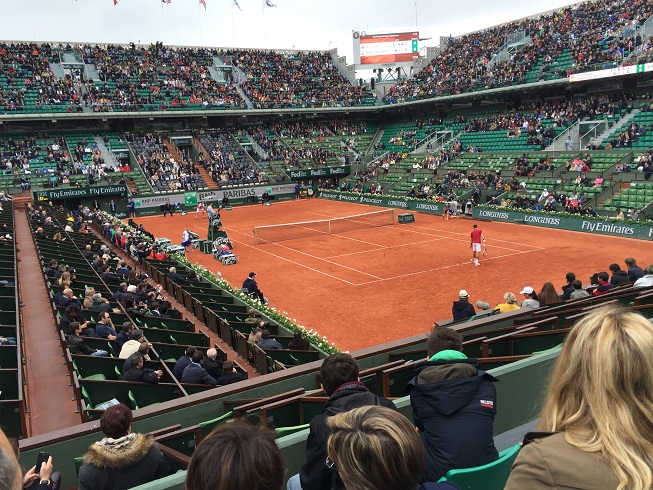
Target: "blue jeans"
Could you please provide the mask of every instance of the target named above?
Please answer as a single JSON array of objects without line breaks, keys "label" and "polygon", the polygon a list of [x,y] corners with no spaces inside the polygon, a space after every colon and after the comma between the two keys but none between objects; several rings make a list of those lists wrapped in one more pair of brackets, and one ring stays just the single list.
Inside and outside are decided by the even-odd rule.
[{"label": "blue jeans", "polygon": [[103,350],[98,350],[92,353],[91,352],[91,356],[100,357],[109,357],[109,353],[107,351]]},{"label": "blue jeans", "polygon": [[15,337],[5,337],[6,341],[1,343],[3,344],[1,345],[16,345],[17,343],[17,341]]},{"label": "blue jeans", "polygon": [[300,475],[296,474],[289,479],[287,483],[287,490],[302,490],[300,479]]}]

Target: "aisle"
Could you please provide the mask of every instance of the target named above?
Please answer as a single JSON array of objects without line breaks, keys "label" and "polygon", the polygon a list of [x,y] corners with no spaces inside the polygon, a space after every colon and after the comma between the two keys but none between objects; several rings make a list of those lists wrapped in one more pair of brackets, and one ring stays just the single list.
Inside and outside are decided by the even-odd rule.
[{"label": "aisle", "polygon": [[41,266],[31,234],[24,206],[16,205],[15,210],[14,223],[15,227],[14,234],[19,252],[17,264],[24,336],[27,374],[26,397],[29,410],[28,419],[28,434],[34,436],[80,424],[81,416],[76,411],[76,403],[73,399],[73,391],[63,358],[56,325],[46,288]]}]

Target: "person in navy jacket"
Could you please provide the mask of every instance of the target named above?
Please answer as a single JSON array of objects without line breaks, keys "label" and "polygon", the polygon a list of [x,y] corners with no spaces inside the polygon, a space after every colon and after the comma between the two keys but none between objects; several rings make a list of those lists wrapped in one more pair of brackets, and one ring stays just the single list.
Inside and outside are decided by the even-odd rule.
[{"label": "person in navy jacket", "polygon": [[216,385],[217,381],[209,375],[202,365],[204,361],[204,355],[202,351],[197,351],[192,354],[191,361],[192,361],[184,370],[180,381],[183,383],[190,383],[199,384]]},{"label": "person in navy jacket", "polygon": [[430,333],[427,343],[428,360],[415,365],[414,376],[409,382],[407,387],[413,411],[413,419],[426,449],[426,470],[422,482],[436,482],[450,470],[480,466],[493,462],[499,457],[493,441],[493,428],[497,397],[494,383],[496,379],[478,368],[476,359],[468,359],[462,351],[462,336],[458,331],[444,327],[437,327]]}]

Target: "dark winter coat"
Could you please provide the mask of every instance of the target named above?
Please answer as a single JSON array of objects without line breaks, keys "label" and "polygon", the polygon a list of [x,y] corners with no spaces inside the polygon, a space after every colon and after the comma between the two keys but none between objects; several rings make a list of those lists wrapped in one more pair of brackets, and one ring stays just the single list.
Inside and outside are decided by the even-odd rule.
[{"label": "dark winter coat", "polygon": [[458,321],[467,319],[471,317],[476,313],[473,306],[469,303],[467,299],[461,299],[454,302],[452,308],[453,321]]},{"label": "dark winter coat", "polygon": [[493,383],[497,379],[477,368],[476,359],[461,359],[450,361],[429,361],[421,362],[416,365],[413,379],[408,384],[414,420],[426,450],[426,470],[422,481],[436,482],[451,469],[469,468],[490,463],[499,457],[493,441],[493,423],[496,412],[496,391]]},{"label": "dark winter coat", "polygon": [[346,489],[335,468],[330,469],[325,464],[327,453],[327,443],[329,432],[326,421],[330,416],[364,406],[379,405],[397,410],[394,404],[385,398],[372,394],[361,382],[351,382],[343,385],[334,392],[326,403],[322,413],[311,420],[310,425],[310,430],[306,445],[306,460],[300,471],[300,481],[303,489],[317,490]]},{"label": "dark winter coat", "polygon": [[90,446],[84,456],[82,465],[79,472],[78,490],[122,490],[134,487],[166,476],[171,472],[158,445],[151,436],[136,434],[135,438],[125,446],[120,448],[112,448],[97,444]]},{"label": "dark winter coat", "polygon": [[619,270],[615,272],[614,272],[611,278],[610,282],[613,286],[617,286],[623,284],[625,284],[631,282],[631,280],[629,277],[627,272],[623,270]]}]

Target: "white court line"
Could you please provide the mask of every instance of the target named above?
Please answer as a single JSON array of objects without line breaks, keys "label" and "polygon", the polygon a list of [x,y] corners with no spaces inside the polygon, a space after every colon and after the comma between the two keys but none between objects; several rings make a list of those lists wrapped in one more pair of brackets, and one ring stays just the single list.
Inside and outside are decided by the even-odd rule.
[{"label": "white court line", "polygon": [[405,243],[395,246],[384,246],[379,248],[361,251],[329,256],[324,258],[331,259],[353,255],[377,251],[382,250],[391,250],[424,243],[430,243],[447,239],[446,237],[435,237],[430,240],[426,240],[415,242]]},{"label": "white court line", "polygon": [[[457,241],[468,242],[468,240],[466,239],[451,237],[418,231],[411,229],[416,227],[422,229],[438,232],[439,231],[447,231],[445,230],[439,230],[412,224],[408,227],[405,227],[400,230],[411,233],[423,235],[445,239]],[[495,249],[499,249],[516,252],[521,251],[513,248],[505,247],[494,244],[495,239],[492,239],[491,246]],[[535,247],[531,245],[528,245],[538,251],[544,248]],[[449,232],[459,235],[466,235],[465,233],[453,232]],[[515,242],[509,242],[505,241],[503,242],[510,243],[517,243]],[[312,214],[320,214],[314,212]],[[496,239],[496,241],[504,241]],[[527,245],[520,244],[525,246]]]},{"label": "white court line", "polygon": [[[400,275],[374,281],[370,281],[363,283],[357,284],[357,286],[367,285],[370,284],[412,276],[451,268],[456,267],[464,266],[471,267],[477,267],[473,266],[472,262],[462,262],[464,263],[453,264],[436,268],[421,271],[410,273]],[[538,250],[534,250],[530,251],[519,251],[515,253],[501,255],[496,257],[486,258],[483,262],[496,259],[503,258],[511,256],[520,255],[532,252],[536,252]]]},{"label": "white court line", "polygon": [[[334,265],[377,279],[382,279],[382,278],[344,265],[331,262],[326,259],[322,258],[303,252],[285,246],[275,242],[269,244],[286,249],[312,258],[318,260],[330,263],[330,264]],[[232,230],[238,233],[249,236],[249,234],[235,230]],[[259,248],[253,247],[251,248],[256,248],[258,250],[263,250]],[[306,267],[313,270],[317,270],[310,267]],[[287,260],[294,263],[292,260],[286,259]],[[349,282],[344,280],[343,280],[345,282]]]},{"label": "white court line", "polygon": [[250,248],[252,248],[259,252],[264,253],[279,259],[323,275],[331,278],[348,284],[353,286],[357,286],[357,284],[319,270],[284,257],[243,242],[230,238],[231,241],[240,245]]}]

